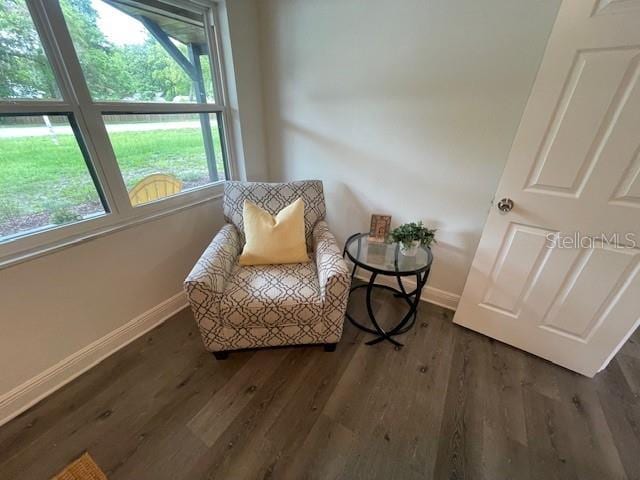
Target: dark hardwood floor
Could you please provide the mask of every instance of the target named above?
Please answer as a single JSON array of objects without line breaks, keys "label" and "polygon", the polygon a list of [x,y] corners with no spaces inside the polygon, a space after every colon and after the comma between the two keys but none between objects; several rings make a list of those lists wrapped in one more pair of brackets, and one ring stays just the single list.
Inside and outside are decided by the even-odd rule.
[{"label": "dark hardwood floor", "polygon": [[[321,347],[290,348],[234,353],[228,360],[218,361],[203,350],[191,313],[186,309],[0,429],[0,479],[47,479],[87,449],[110,480],[129,479],[397,479],[640,479],[640,336],[637,332],[607,369],[591,380],[452,324],[452,312],[423,303],[415,329],[402,337],[407,346],[398,352],[388,342],[370,347],[363,343],[368,336],[347,324],[336,353],[325,353]],[[402,303],[388,295],[382,296],[376,308],[383,319],[399,313]],[[361,298],[354,298],[349,308],[362,316]]]}]

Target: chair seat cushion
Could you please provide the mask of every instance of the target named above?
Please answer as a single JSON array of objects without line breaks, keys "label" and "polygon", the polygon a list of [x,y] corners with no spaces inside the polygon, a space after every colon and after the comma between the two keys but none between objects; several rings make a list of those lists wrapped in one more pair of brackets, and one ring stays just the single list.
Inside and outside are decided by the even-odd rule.
[{"label": "chair seat cushion", "polygon": [[315,261],[306,263],[271,265],[262,265],[242,266],[236,263],[226,284],[220,305],[220,314],[222,323],[233,327],[278,326],[308,324],[321,321],[322,313],[322,305]]}]

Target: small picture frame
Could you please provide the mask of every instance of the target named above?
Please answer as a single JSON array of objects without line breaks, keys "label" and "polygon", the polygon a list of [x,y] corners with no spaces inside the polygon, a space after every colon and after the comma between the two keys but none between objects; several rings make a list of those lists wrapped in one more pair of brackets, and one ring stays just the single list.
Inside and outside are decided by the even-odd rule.
[{"label": "small picture frame", "polygon": [[389,235],[391,222],[391,216],[389,215],[372,214],[371,219],[369,236],[368,241],[376,243],[384,243]]}]

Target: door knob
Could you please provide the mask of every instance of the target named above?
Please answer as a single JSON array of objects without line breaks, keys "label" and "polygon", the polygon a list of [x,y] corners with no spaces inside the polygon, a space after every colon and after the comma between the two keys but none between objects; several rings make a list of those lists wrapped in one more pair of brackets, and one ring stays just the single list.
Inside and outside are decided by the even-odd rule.
[{"label": "door knob", "polygon": [[506,213],[511,211],[514,205],[514,202],[509,198],[503,198],[498,202],[497,207],[501,212]]}]

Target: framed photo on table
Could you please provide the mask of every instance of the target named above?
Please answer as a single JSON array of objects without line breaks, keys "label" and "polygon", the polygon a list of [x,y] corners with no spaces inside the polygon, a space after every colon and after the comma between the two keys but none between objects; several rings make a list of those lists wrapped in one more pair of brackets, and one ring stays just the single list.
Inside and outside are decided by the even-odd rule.
[{"label": "framed photo on table", "polygon": [[373,214],[371,217],[370,231],[368,240],[371,242],[384,243],[390,231],[391,217],[390,215]]}]

